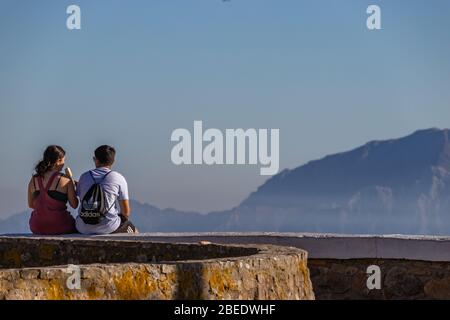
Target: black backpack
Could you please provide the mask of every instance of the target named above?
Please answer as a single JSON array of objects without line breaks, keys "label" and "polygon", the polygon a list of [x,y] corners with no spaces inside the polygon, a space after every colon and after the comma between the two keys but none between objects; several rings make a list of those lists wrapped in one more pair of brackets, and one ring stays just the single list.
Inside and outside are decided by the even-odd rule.
[{"label": "black backpack", "polygon": [[106,198],[104,191],[100,183],[113,171],[110,171],[103,176],[100,182],[96,181],[91,171],[89,172],[94,183],[87,192],[84,196],[81,202],[81,208],[79,214],[84,223],[94,225],[99,223],[100,221],[112,207],[114,203],[109,208],[107,207]]}]

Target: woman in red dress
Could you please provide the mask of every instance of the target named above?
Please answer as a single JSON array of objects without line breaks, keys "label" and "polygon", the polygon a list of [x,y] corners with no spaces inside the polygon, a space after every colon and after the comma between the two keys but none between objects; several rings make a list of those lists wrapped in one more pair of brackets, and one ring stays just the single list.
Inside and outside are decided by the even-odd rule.
[{"label": "woman in red dress", "polygon": [[28,203],[30,208],[33,209],[29,223],[30,229],[34,234],[45,235],[50,235],[76,233],[75,223],[74,219],[67,210],[67,201],[74,210],[78,207],[78,200],[72,180],[65,176],[61,172],[65,162],[65,151],[61,146],[51,145],[45,150],[43,158],[37,165],[35,169],[35,173],[30,180],[28,187]]}]

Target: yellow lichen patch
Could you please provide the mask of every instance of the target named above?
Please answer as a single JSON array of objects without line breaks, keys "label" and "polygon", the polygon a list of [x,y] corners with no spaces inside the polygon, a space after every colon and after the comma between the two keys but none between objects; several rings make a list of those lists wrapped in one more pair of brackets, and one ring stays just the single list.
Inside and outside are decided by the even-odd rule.
[{"label": "yellow lichen patch", "polygon": [[44,244],[40,246],[39,251],[39,257],[44,260],[51,260],[53,259],[53,255],[55,250],[54,246],[46,244]]},{"label": "yellow lichen patch", "polygon": [[87,288],[87,291],[88,299],[91,300],[101,299],[103,296],[101,292],[96,289],[97,287],[93,284]]},{"label": "yellow lichen patch", "polygon": [[61,300],[65,298],[65,293],[63,288],[61,284],[58,280],[53,279],[46,282],[48,283],[43,285],[46,287],[46,299],[49,300]]},{"label": "yellow lichen patch", "polygon": [[21,259],[20,254],[16,249],[12,249],[7,251],[4,253],[4,260],[9,263],[13,263],[14,267],[20,267],[21,265]]},{"label": "yellow lichen patch", "polygon": [[209,284],[212,291],[216,294],[218,299],[223,299],[225,291],[230,290],[236,289],[237,286],[233,278],[231,269],[228,268],[224,269],[211,269],[209,276]]},{"label": "yellow lichen patch", "polygon": [[309,270],[305,262],[303,261],[299,261],[298,265],[298,269],[301,273],[303,275],[304,279],[309,279]]},{"label": "yellow lichen patch", "polygon": [[174,290],[173,291],[177,278],[176,280],[176,275],[175,271],[170,273],[166,274],[166,279],[163,281],[159,281],[158,286],[160,291],[164,297],[168,299],[172,299],[173,298]]},{"label": "yellow lichen patch", "polygon": [[310,274],[309,269],[306,262],[304,261],[299,261],[298,265],[298,269],[301,275],[302,273],[303,277],[302,281],[303,285],[302,290],[306,293],[310,292],[311,296],[311,297],[308,298],[314,299],[313,287],[312,283],[310,279]]},{"label": "yellow lichen patch", "polygon": [[132,300],[143,299],[147,298],[149,294],[156,290],[157,286],[153,279],[149,275],[144,268],[139,269],[134,272],[129,270],[117,277],[113,278],[113,280],[116,290],[118,299]]}]

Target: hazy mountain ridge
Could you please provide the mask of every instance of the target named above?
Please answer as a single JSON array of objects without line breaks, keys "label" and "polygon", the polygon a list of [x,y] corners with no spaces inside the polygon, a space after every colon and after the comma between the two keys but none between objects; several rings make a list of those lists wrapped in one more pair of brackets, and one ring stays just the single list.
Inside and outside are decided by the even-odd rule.
[{"label": "hazy mountain ridge", "polygon": [[[171,209],[160,209],[154,206],[132,201],[132,219],[141,231],[152,232],[185,231],[293,231],[356,233],[375,233],[450,234],[450,151],[449,130],[428,129],[418,131],[406,137],[382,141],[373,141],[349,151],[327,156],[291,170],[286,169],[268,180],[237,207],[227,211],[210,213],[206,215],[193,212],[184,212]],[[0,222],[0,232],[17,232],[10,229],[25,228],[27,233],[29,213],[14,216]],[[21,217],[26,217],[26,224]]]},{"label": "hazy mountain ridge", "polygon": [[327,156],[319,160],[315,160],[292,170],[286,170],[271,178],[247,199],[242,204],[251,206],[255,204],[270,204],[278,194],[282,199],[281,203],[272,203],[278,206],[286,205],[286,197],[295,196],[295,201],[301,201],[304,197],[324,195],[331,196],[331,200],[336,196],[349,196],[357,190],[369,186],[389,186],[400,189],[404,186],[420,183],[428,183],[429,171],[435,168],[442,168],[447,173],[450,169],[450,147],[448,139],[449,134],[447,130],[430,129],[416,132],[406,137],[394,140],[370,142],[362,146],[350,151]]},{"label": "hazy mountain ridge", "polygon": [[[350,151],[328,156],[292,170],[287,170],[270,179],[247,198],[237,210],[237,214],[254,216],[254,212],[261,211],[269,212],[285,220],[280,229],[286,231],[307,231],[361,233],[450,233],[450,155],[449,130],[430,129],[418,131],[406,137],[384,141],[373,141]],[[258,228],[266,229],[268,226],[263,223]]]},{"label": "hazy mountain ridge", "polygon": [[[151,205],[142,203],[131,199],[130,203],[132,210],[132,214],[130,219],[138,228],[142,232],[171,232],[220,231],[219,226],[226,225],[228,218],[226,212],[218,214],[212,213],[206,215],[194,212],[184,212],[173,209],[161,209]],[[5,233],[30,233],[28,222],[31,214],[31,209],[8,217],[0,221],[0,234]]]}]

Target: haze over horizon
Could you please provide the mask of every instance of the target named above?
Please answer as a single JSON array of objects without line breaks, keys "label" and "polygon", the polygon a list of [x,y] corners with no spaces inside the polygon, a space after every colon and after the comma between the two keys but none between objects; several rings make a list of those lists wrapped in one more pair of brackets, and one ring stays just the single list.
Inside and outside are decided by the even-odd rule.
[{"label": "haze over horizon", "polygon": [[[205,215],[192,212],[158,208],[150,204],[144,204],[132,200],[133,215],[132,219],[142,232],[215,232],[219,231],[238,232],[308,232],[354,234],[418,234],[449,235],[450,226],[450,130],[428,129],[417,131],[405,137],[380,141],[372,141],[351,150],[331,155],[315,160],[291,170],[285,170],[269,179],[239,205],[224,211],[218,211]],[[24,212],[0,221],[0,233],[29,233],[29,212]]]},{"label": "haze over horizon", "polygon": [[450,29],[450,1],[437,0],[431,5],[425,1],[375,1],[382,8],[383,30],[371,32],[365,28],[365,8],[374,1],[285,1],[282,6],[275,1],[197,1],[194,6],[185,1],[132,1],[127,4],[120,1],[75,1],[82,9],[82,30],[69,32],[65,26],[65,9],[72,1],[54,1],[38,2],[5,0],[0,5],[0,219],[26,209],[26,187],[34,166],[46,145],[59,143],[67,150],[67,163],[77,176],[92,166],[91,156],[96,146],[106,143],[115,146],[118,152],[116,169],[127,177],[131,198],[157,206],[204,212],[229,209],[237,205],[268,179],[259,175],[259,166],[174,166],[170,160],[170,133],[177,128],[192,130],[193,120],[202,120],[206,128],[280,128],[280,169],[293,168],[327,155],[350,150],[371,141],[403,137],[423,128],[450,128],[450,44],[447,40]]}]

